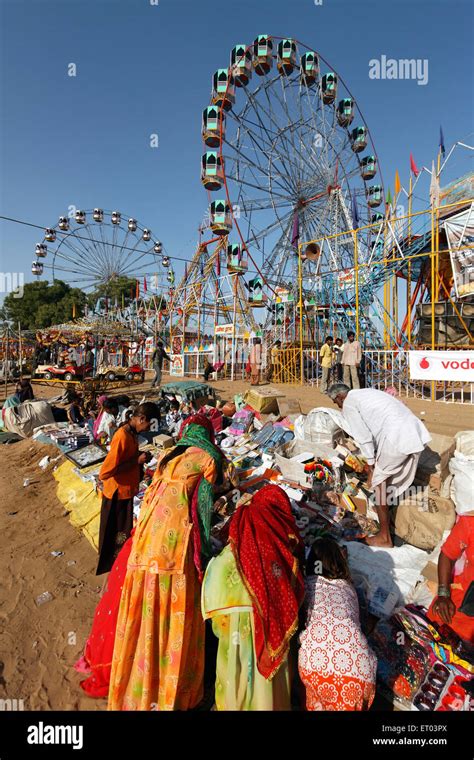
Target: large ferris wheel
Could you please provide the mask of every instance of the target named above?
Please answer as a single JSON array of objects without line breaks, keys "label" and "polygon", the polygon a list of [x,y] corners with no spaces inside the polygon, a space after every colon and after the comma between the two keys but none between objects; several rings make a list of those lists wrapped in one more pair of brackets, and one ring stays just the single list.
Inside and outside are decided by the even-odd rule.
[{"label": "large ferris wheel", "polygon": [[250,45],[237,45],[231,52],[230,67],[216,70],[213,79],[210,105],[204,110],[202,135],[205,145],[201,168],[201,180],[210,197],[210,227],[217,234],[235,236],[240,255],[250,259],[270,292],[294,291],[297,285],[298,265],[298,242],[326,239],[328,244],[314,247],[302,258],[304,296],[309,298],[317,292],[319,303],[333,304],[338,300],[346,305],[354,298],[348,273],[354,266],[356,238],[349,232],[356,227],[362,228],[357,237],[359,263],[371,262],[377,254],[375,227],[365,227],[383,219],[377,208],[384,206],[384,191],[376,151],[367,125],[354,98],[341,78],[319,53],[294,40],[261,35]]},{"label": "large ferris wheel", "polygon": [[36,257],[32,264],[32,273],[38,277],[49,272],[53,280],[59,279],[84,290],[92,290],[108,284],[121,277],[139,280],[147,276],[155,278],[155,290],[162,285],[161,280],[174,283],[174,274],[170,259],[164,252],[162,242],[156,239],[150,229],[142,226],[135,218],[124,215],[118,211],[105,211],[99,207],[88,211],[76,210],[69,216],[60,216],[57,225],[46,228],[42,242],[36,245]]}]

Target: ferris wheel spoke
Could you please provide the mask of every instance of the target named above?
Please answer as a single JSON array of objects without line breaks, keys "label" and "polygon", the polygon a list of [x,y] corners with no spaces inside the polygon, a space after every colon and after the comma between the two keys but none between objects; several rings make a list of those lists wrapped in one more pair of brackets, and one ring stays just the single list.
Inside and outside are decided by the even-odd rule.
[{"label": "ferris wheel spoke", "polygon": [[[84,231],[87,231],[90,237],[89,241],[92,245],[93,248],[96,253],[96,260],[103,263],[104,259],[100,245],[100,242],[96,239],[94,231],[87,225]],[[84,247],[87,252],[87,247],[85,244]]]},{"label": "ferris wheel spoke", "polygon": [[[266,156],[267,160],[271,162],[272,152],[272,146],[262,147],[260,138],[241,121],[236,116],[236,120],[245,133],[251,141],[256,155],[258,158],[259,152]],[[265,167],[260,164],[256,164],[252,159],[239,148],[231,143],[226,141],[226,144],[233,148],[239,155],[244,155],[245,160],[255,165],[264,177],[268,177],[268,167]],[[278,183],[283,191],[283,192],[287,193],[292,191],[292,176],[279,171],[274,173],[282,179],[284,184]]]},{"label": "ferris wheel spoke", "polygon": [[[110,267],[109,260],[109,249],[110,243],[105,239],[104,234],[104,226],[101,222],[99,227],[101,240],[103,245],[103,251],[104,253],[103,260],[107,271]],[[106,225],[107,228],[111,225]]]},{"label": "ferris wheel spoke", "polygon": [[[256,165],[250,160],[249,160],[247,155],[242,153],[242,151],[234,146],[231,146],[235,151],[237,155],[229,159],[234,163],[243,164],[248,167],[257,183],[256,187],[260,190],[263,189],[259,179],[252,170]],[[288,188],[283,185],[279,182],[275,182],[285,192],[285,196],[281,193],[274,193],[282,198],[288,198]],[[268,170],[262,170],[262,175],[261,180],[268,179]],[[239,184],[245,181],[241,176],[235,176]],[[273,175],[276,177],[285,177],[277,172]],[[225,161],[230,160],[226,158]],[[231,168],[230,175],[232,172]]]},{"label": "ferris wheel spoke", "polygon": [[[289,155],[285,156],[282,156],[281,152],[275,148],[275,144],[276,140],[275,139],[272,148],[272,152],[276,153],[277,157],[286,168],[287,164],[287,161],[290,168],[289,172],[292,179],[292,190],[294,191],[298,184],[298,175],[296,166],[291,161]],[[267,111],[271,120],[277,125],[278,123],[275,115],[273,111],[267,88],[263,88],[268,105],[269,111]],[[277,139],[284,142],[286,150],[288,151],[287,138],[284,130],[280,128],[277,134]]]},{"label": "ferris wheel spoke", "polygon": [[288,77],[286,75],[280,77],[280,83],[283,97],[282,99],[275,93],[276,96],[287,118],[288,126],[283,133],[286,140],[288,131],[294,153],[301,159],[298,166],[295,161],[295,167],[298,177],[298,184],[300,184],[302,180],[302,173],[305,165],[305,161],[300,149],[296,147],[295,139],[294,116],[292,119],[288,106],[286,88],[285,86],[288,82]]},{"label": "ferris wheel spoke", "polygon": [[[70,240],[71,236],[68,236],[68,239],[64,238],[54,254],[53,259],[53,265],[56,258],[59,257],[59,259],[63,258],[71,263],[80,266],[87,271],[95,272],[94,261],[92,263],[89,255],[85,260],[84,251],[75,247]],[[72,252],[73,256],[66,254],[64,250],[61,250],[62,245]]]},{"label": "ferris wheel spoke", "polygon": [[[86,237],[89,246],[87,246],[85,240],[76,228],[65,240],[65,244],[75,250],[80,261],[86,256],[90,261],[91,255],[97,262],[97,252],[95,248],[92,244],[90,232]],[[80,232],[88,232],[87,224],[84,228],[81,228]]]},{"label": "ferris wheel spoke", "polygon": [[[255,184],[246,180],[241,176],[235,176],[236,181],[240,184],[244,184],[249,187],[251,187],[261,192],[263,189],[261,181],[268,178],[266,174],[260,181],[255,175],[251,167],[248,168],[255,180]],[[278,197],[285,199],[288,197],[278,192]],[[229,176],[232,176],[232,167],[229,173]],[[242,161],[238,162],[242,164]]]},{"label": "ferris wheel spoke", "polygon": [[[261,105],[260,109],[256,107],[253,95],[246,86],[244,86],[247,96],[255,114],[263,131],[267,136],[272,153],[273,152],[278,156],[287,176],[293,177],[292,171],[288,167],[284,158],[275,147],[275,139],[272,139],[268,129],[261,117],[260,110],[263,110],[264,113],[271,121],[272,117]],[[266,89],[264,86],[264,90],[266,94]]]}]

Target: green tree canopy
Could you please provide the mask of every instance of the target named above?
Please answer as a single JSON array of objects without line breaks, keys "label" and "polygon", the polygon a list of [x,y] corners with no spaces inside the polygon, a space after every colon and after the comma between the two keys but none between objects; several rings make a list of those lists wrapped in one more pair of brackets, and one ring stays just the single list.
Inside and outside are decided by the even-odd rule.
[{"label": "green tree canopy", "polygon": [[123,276],[118,276],[95,288],[93,292],[88,295],[88,304],[94,310],[99,299],[106,297],[109,299],[109,305],[114,306],[116,302],[120,308],[122,304],[122,296],[125,307],[135,298],[136,284],[136,279]]},{"label": "green tree canopy", "polygon": [[25,284],[22,297],[18,298],[15,293],[9,293],[5,298],[0,313],[0,318],[4,320],[11,320],[15,326],[20,322],[22,329],[35,330],[70,321],[74,315],[78,318],[84,315],[87,297],[83,291],[77,288],[72,288],[63,281],[55,280],[53,284],[43,281],[37,281]]}]

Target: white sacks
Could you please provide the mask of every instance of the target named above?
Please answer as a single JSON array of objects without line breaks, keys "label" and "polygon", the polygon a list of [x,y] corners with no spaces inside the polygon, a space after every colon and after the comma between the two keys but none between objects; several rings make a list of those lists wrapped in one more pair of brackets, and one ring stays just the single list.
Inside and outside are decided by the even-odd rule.
[{"label": "white sacks", "polygon": [[347,426],[341,413],[336,410],[320,407],[312,410],[306,415],[301,415],[296,418],[294,431],[296,439],[326,444],[333,448],[339,440],[343,437],[342,430]]},{"label": "white sacks", "polygon": [[449,469],[453,477],[451,485],[451,497],[455,504],[457,514],[464,515],[472,512],[474,516],[474,432],[468,431],[462,431],[456,435],[456,450],[449,464]]}]

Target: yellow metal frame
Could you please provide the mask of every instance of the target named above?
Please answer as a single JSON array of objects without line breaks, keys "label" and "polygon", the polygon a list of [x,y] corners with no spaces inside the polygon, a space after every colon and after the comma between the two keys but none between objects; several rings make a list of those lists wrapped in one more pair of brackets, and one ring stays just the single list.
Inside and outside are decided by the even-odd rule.
[{"label": "yellow metal frame", "polygon": [[[393,217],[390,221],[394,223],[407,220],[407,235],[411,240],[413,220],[430,214],[431,238],[431,253],[420,253],[403,256],[395,255],[395,247],[387,255],[370,264],[359,262],[358,251],[358,236],[363,231],[380,227],[380,221],[351,230],[345,230],[322,238],[300,242],[298,246],[298,288],[299,292],[298,309],[300,318],[299,333],[300,367],[300,382],[304,383],[303,332],[303,308],[304,302],[302,264],[303,250],[312,243],[321,247],[325,240],[330,241],[349,234],[353,234],[354,242],[355,308],[356,314],[356,333],[359,338],[360,324],[359,281],[361,271],[368,267],[385,266],[399,261],[408,264],[407,279],[407,290],[408,338],[411,343],[411,291],[412,261],[421,258],[430,260],[430,279],[432,303],[437,303],[440,285],[443,287],[459,318],[470,340],[474,340],[444,284],[439,277],[439,234],[440,212],[444,215],[449,209],[464,208],[474,202],[472,198],[463,199],[457,202],[412,213],[410,191],[408,214],[400,217]],[[394,274],[385,280],[383,287],[384,309],[384,348],[389,350],[392,342],[390,336],[390,316],[398,325],[398,295],[397,276]],[[431,349],[437,349],[435,311],[433,307],[431,318]],[[473,250],[472,246],[459,247],[459,250]],[[431,389],[433,399],[435,395],[434,382]],[[386,233],[388,220],[384,221]],[[445,248],[442,253],[447,252],[450,248]]]}]

